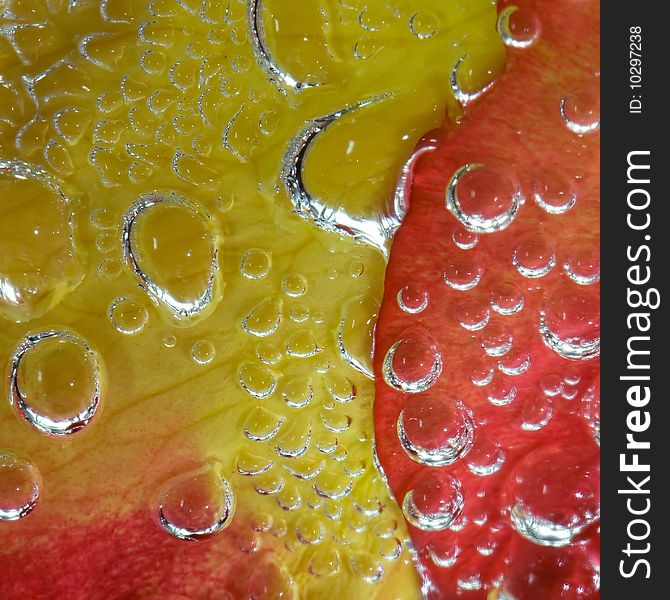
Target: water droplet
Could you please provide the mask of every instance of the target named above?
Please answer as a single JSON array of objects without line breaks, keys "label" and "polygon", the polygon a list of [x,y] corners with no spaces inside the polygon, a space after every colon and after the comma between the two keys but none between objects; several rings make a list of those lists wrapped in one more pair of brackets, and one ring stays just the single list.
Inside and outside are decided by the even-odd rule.
[{"label": "water droplet", "polygon": [[596,294],[588,294],[573,290],[560,291],[550,298],[540,316],[540,333],[545,345],[564,358],[574,360],[587,360],[599,356],[600,350],[600,318],[599,299]]},{"label": "water droplet", "polygon": [[98,269],[98,273],[101,278],[111,280],[118,278],[121,274],[123,267],[122,263],[115,259],[111,258],[104,258],[99,264]]},{"label": "water droplet", "polygon": [[246,554],[255,554],[262,548],[262,540],[258,533],[251,531],[243,531],[236,537],[236,547],[242,552]]},{"label": "water droplet", "polygon": [[335,401],[342,403],[347,403],[352,401],[357,393],[354,385],[347,377],[336,371],[330,371],[324,375],[324,381],[328,392]]},{"label": "water droplet", "polygon": [[398,292],[397,297],[397,301],[400,308],[404,311],[410,314],[416,314],[422,312],[428,307],[429,301],[429,294],[423,287],[415,283],[409,283],[401,288]]},{"label": "water droplet", "polygon": [[479,358],[473,357],[469,359],[467,363],[470,369],[470,378],[473,384],[481,387],[486,386],[492,381],[494,374],[494,368],[489,361],[483,360]]},{"label": "water droplet", "polygon": [[282,356],[280,352],[273,346],[269,344],[260,344],[256,349],[256,355],[259,360],[265,364],[271,365],[276,364],[281,360]]},{"label": "water droplet", "polygon": [[[467,91],[461,84],[461,71],[464,67],[464,62],[467,67],[468,57],[470,56],[466,55],[459,58],[454,65],[451,72],[449,81],[451,89],[455,97],[463,107],[479,98],[493,86],[494,80],[475,91]],[[471,77],[474,69],[471,68],[465,71],[465,76],[470,75]],[[493,75],[493,71],[489,71],[489,75]]]},{"label": "water droplet", "polygon": [[540,395],[530,396],[525,402],[522,412],[522,421],[521,428],[525,431],[538,431],[549,423],[554,413],[553,401],[551,397]]},{"label": "water droplet", "polygon": [[488,325],[490,318],[490,312],[487,306],[475,300],[471,300],[462,303],[457,307],[455,316],[459,324],[468,331],[477,331],[482,329]]},{"label": "water droplet", "polygon": [[579,285],[591,285],[600,281],[600,258],[599,249],[597,244],[578,243],[571,246],[564,264],[564,270],[569,279]]},{"label": "water droplet", "polygon": [[425,391],[435,384],[441,374],[443,362],[435,342],[426,334],[422,332],[417,332],[396,342],[387,352],[384,359],[382,369],[384,381],[393,388],[405,393],[419,393]]},{"label": "water droplet", "polygon": [[204,316],[213,310],[222,295],[218,258],[220,239],[215,222],[203,208],[173,192],[154,192],[142,196],[130,206],[123,218],[123,244],[124,258],[151,299],[168,310],[171,315],[185,325],[189,323],[185,320]]},{"label": "water droplet", "polygon": [[263,250],[259,249],[249,249],[244,255],[241,262],[241,272],[244,277],[254,280],[263,278],[267,275],[271,267],[271,258],[269,254]]},{"label": "water droplet", "polygon": [[264,300],[260,303],[243,319],[242,326],[246,332],[259,337],[265,337],[274,333],[280,325],[282,304],[281,300],[271,297]]},{"label": "water droplet", "polygon": [[307,287],[307,281],[304,276],[297,273],[292,273],[286,275],[282,280],[281,284],[283,292],[290,297],[299,297],[305,294]]},{"label": "water droplet", "polygon": [[277,383],[276,377],[267,367],[246,361],[240,368],[238,374],[240,386],[251,395],[257,398],[262,399],[267,397],[274,393]]},{"label": "water droplet", "polygon": [[402,509],[406,519],[412,525],[425,531],[440,531],[448,528],[461,513],[465,505],[460,482],[447,472],[443,471],[432,471],[427,473],[422,471],[417,480],[403,498]]},{"label": "water droplet", "polygon": [[311,380],[308,378],[297,378],[286,383],[282,394],[283,398],[287,405],[293,408],[301,408],[307,406],[313,397],[313,390],[311,384]]},{"label": "water droplet", "polygon": [[447,189],[447,207],[467,230],[476,233],[491,233],[501,231],[508,227],[516,218],[524,199],[518,182],[512,173],[501,167],[486,166],[479,163],[471,163],[457,170],[449,182]]},{"label": "water droplet", "polygon": [[173,536],[184,540],[193,541],[210,537],[230,525],[235,507],[235,497],[231,486],[221,473],[221,465],[214,463],[197,470],[174,477],[165,484],[159,495],[157,507],[159,524]]},{"label": "water droplet", "polygon": [[600,99],[598,90],[588,90],[584,89],[567,95],[561,100],[560,111],[563,121],[567,128],[579,135],[583,135],[597,131],[600,127]]},{"label": "water droplet", "polygon": [[343,305],[337,339],[339,353],[345,362],[371,379],[374,377],[372,362],[374,347],[374,335],[379,306],[368,294],[349,300]]},{"label": "water droplet", "polygon": [[506,406],[512,402],[515,398],[517,393],[516,387],[512,384],[508,378],[496,378],[490,385],[487,390],[487,399],[495,406]]},{"label": "water droplet", "polygon": [[115,250],[117,243],[116,237],[113,233],[106,231],[102,231],[96,238],[96,247],[100,253],[109,253]]},{"label": "water droplet", "polygon": [[562,378],[558,375],[554,374],[550,374],[543,377],[540,382],[540,385],[544,394],[551,397],[559,395],[563,389],[563,382]]},{"label": "water droplet", "polygon": [[565,369],[563,376],[563,381],[568,385],[577,385],[581,380],[581,376],[579,370],[572,366],[570,366]]},{"label": "water droplet", "polygon": [[214,345],[209,340],[199,340],[192,346],[191,355],[194,361],[199,364],[204,365],[210,363],[213,359],[216,353]]},{"label": "water droplet", "polygon": [[435,566],[442,568],[450,568],[456,564],[459,555],[461,551],[457,543],[453,540],[446,540],[442,541],[438,540],[431,540],[430,545],[426,547],[428,555]]},{"label": "water droplet", "polygon": [[527,237],[518,243],[513,252],[512,261],[515,268],[521,275],[527,278],[540,278],[545,276],[553,269],[556,264],[556,259],[554,251],[543,238]]},{"label": "water droplet", "polygon": [[444,280],[447,285],[452,288],[461,291],[467,291],[472,289],[480,283],[482,275],[482,268],[476,263],[474,259],[458,256],[452,256],[446,266],[444,274]]},{"label": "water droplet", "polygon": [[326,577],[336,574],[340,568],[340,555],[336,548],[322,547],[315,551],[310,560],[309,569],[312,574],[318,577]]},{"label": "water droplet", "polygon": [[525,457],[516,467],[511,482],[511,522],[516,531],[526,538],[538,545],[559,547],[570,544],[579,533],[598,520],[600,515],[599,472],[598,448],[593,442],[571,443],[557,443],[537,449]]},{"label": "water droplet", "polygon": [[531,357],[524,349],[516,348],[503,357],[499,362],[498,367],[501,372],[509,376],[518,376],[528,371],[531,365]]},{"label": "water droplet", "polygon": [[300,542],[306,545],[315,545],[319,544],[323,541],[326,534],[326,530],[323,524],[319,519],[311,516],[300,518],[296,526],[296,535]]},{"label": "water droplet", "polygon": [[136,299],[128,296],[116,298],[109,307],[108,314],[109,318],[112,324],[120,333],[127,334],[135,334],[142,330],[148,320],[148,312],[144,305]]},{"label": "water droplet", "polygon": [[507,328],[493,325],[485,330],[487,331],[481,335],[481,345],[487,355],[493,357],[500,357],[508,353],[512,347],[513,339],[512,335]]},{"label": "water droplet", "polygon": [[364,271],[364,264],[358,261],[354,261],[349,267],[349,275],[354,278],[358,278],[363,275]]},{"label": "water droplet", "polygon": [[457,247],[464,250],[468,250],[472,249],[477,245],[479,241],[479,237],[477,234],[462,228],[459,228],[454,231],[452,235],[452,239]]},{"label": "water droplet", "polygon": [[286,355],[299,358],[304,358],[311,357],[317,354],[321,349],[314,338],[312,331],[306,329],[293,332],[286,341]]},{"label": "water droplet", "polygon": [[162,341],[163,345],[167,348],[171,348],[175,347],[177,343],[177,339],[175,335],[170,333],[168,333],[163,336]]},{"label": "water droplet", "polygon": [[293,321],[297,323],[303,323],[309,319],[310,313],[308,308],[302,305],[291,307],[289,314],[289,318]]},{"label": "water droplet", "polygon": [[353,571],[358,575],[366,582],[371,584],[380,581],[384,574],[384,570],[383,566],[379,560],[367,553],[355,553],[351,558],[350,562]]},{"label": "water droplet", "polygon": [[460,403],[422,396],[420,402],[413,402],[401,411],[397,423],[397,433],[402,447],[413,460],[421,464],[438,467],[452,464],[467,454],[474,440],[474,423]]},{"label": "water droplet", "polygon": [[515,6],[510,6],[503,9],[499,14],[497,27],[504,44],[509,47],[520,48],[527,48],[531,46],[538,40],[540,33],[540,25],[539,20],[536,14],[519,8]]},{"label": "water droplet", "polygon": [[216,208],[219,212],[223,213],[228,212],[233,208],[235,201],[235,196],[232,194],[222,194],[217,198],[216,203]]},{"label": "water droplet", "polygon": [[111,211],[105,208],[97,208],[91,211],[90,220],[94,228],[101,229],[110,229],[114,227],[116,223],[115,217]]},{"label": "water droplet", "polygon": [[551,168],[541,168],[535,177],[535,182],[533,185],[533,197],[536,203],[545,211],[549,214],[556,215],[562,214],[570,210],[575,206],[577,199],[574,183],[568,176]]},{"label": "water droplet", "polygon": [[423,11],[414,13],[409,20],[409,29],[413,35],[422,40],[428,39],[434,36],[439,30],[439,19],[433,14],[429,12]]},{"label": "water droplet", "polygon": [[523,308],[525,300],[522,292],[517,286],[511,283],[502,283],[495,288],[490,294],[490,303],[493,310],[498,313],[504,315],[511,315],[520,312]]},{"label": "water droplet", "polygon": [[3,241],[3,249],[0,258],[0,316],[14,322],[25,322],[45,314],[53,308],[66,296],[77,287],[84,277],[82,253],[75,241],[74,218],[75,203],[65,196],[56,182],[40,167],[17,161],[0,161],[0,202],[4,216],[0,223],[0,237]]},{"label": "water droplet", "polygon": [[353,481],[347,476],[332,469],[328,469],[320,472],[316,477],[313,486],[314,490],[320,497],[332,500],[340,500],[349,494],[353,487]]},{"label": "water droplet", "polygon": [[50,435],[61,436],[73,434],[87,426],[99,410],[102,374],[98,354],[81,338],[73,333],[59,330],[49,330],[27,336],[20,343],[12,355],[10,375],[10,401],[22,419],[39,431]]},{"label": "water droplet", "polygon": [[501,445],[490,440],[488,436],[478,432],[477,441],[466,458],[466,463],[470,471],[474,474],[481,477],[487,476],[495,473],[501,468],[505,461],[506,457],[505,453]]},{"label": "water droplet", "polygon": [[41,489],[41,477],[36,465],[5,450],[0,450],[0,521],[14,521],[27,516],[35,507],[39,500]]}]

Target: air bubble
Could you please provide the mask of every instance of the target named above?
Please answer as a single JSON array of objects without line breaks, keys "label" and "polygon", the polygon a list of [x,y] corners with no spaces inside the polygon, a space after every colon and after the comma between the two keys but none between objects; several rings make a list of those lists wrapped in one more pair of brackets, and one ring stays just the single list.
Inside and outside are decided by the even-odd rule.
[{"label": "air bubble", "polygon": [[131,335],[137,333],[143,329],[148,320],[148,312],[144,305],[136,299],[128,296],[116,298],[109,307],[108,314],[109,318],[113,326],[121,333]]},{"label": "air bubble", "polygon": [[411,337],[403,338],[397,342],[388,350],[383,361],[382,370],[384,381],[394,389],[407,393],[419,393],[425,391],[435,384],[441,374],[443,361],[435,343],[427,336],[420,332]]},{"label": "air bubble", "polygon": [[10,401],[21,418],[38,431],[55,436],[65,436],[75,433],[88,425],[99,410],[101,398],[101,364],[97,353],[81,338],[73,333],[60,330],[49,330],[26,336],[12,354],[10,376]]},{"label": "air bubble", "polygon": [[419,478],[405,495],[402,504],[403,514],[410,524],[425,531],[440,531],[448,528],[461,513],[465,505],[460,482],[451,475],[443,471],[426,473],[421,472]]},{"label": "air bubble", "polygon": [[589,295],[568,290],[559,292],[550,298],[540,316],[540,334],[545,344],[560,356],[567,359],[576,360],[590,360],[600,355],[600,316],[599,301],[597,295]]},{"label": "air bubble", "polygon": [[478,163],[471,163],[459,168],[448,183],[446,202],[447,207],[467,230],[474,233],[492,233],[504,230],[515,220],[524,201],[518,181],[512,173],[501,167],[488,166]]},{"label": "air bubble", "polygon": [[229,526],[235,509],[235,496],[229,483],[221,474],[222,467],[217,462],[197,470],[175,477],[166,483],[159,495],[157,508],[159,523],[168,533],[179,539],[193,541],[208,538]]},{"label": "air bubble", "polygon": [[397,432],[401,445],[410,458],[416,462],[429,466],[438,467],[452,464],[467,454],[472,445],[474,437],[474,423],[461,404],[422,396],[420,401],[411,403],[401,411],[397,423]]},{"label": "air bubble", "polygon": [[409,283],[401,288],[398,292],[397,297],[398,306],[405,312],[411,314],[416,314],[422,312],[428,307],[429,301],[429,294],[423,287],[415,283]]},{"label": "air bubble", "polygon": [[33,511],[39,501],[42,485],[40,473],[34,464],[6,450],[0,450],[0,521],[15,521],[25,517]]}]

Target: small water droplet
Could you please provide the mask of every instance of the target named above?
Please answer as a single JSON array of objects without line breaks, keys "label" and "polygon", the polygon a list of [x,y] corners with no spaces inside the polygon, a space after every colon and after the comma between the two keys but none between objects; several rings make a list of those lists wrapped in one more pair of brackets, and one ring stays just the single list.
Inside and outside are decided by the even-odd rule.
[{"label": "small water droplet", "polygon": [[545,395],[553,397],[558,395],[562,392],[563,388],[563,380],[559,375],[555,374],[550,374],[545,376],[541,379],[540,384],[542,390]]},{"label": "small water droplet", "polygon": [[553,269],[556,264],[556,257],[554,252],[550,245],[542,238],[528,237],[518,243],[513,252],[512,262],[517,271],[523,276],[527,278],[540,278],[545,276]]},{"label": "small water droplet", "polygon": [[598,448],[593,442],[571,443],[557,443],[537,449],[525,457],[516,467],[511,480],[511,523],[518,533],[538,545],[559,547],[572,543],[575,536],[599,519],[600,509]]},{"label": "small water droplet", "polygon": [[536,203],[545,211],[549,214],[556,215],[565,213],[574,207],[577,200],[577,196],[574,184],[571,178],[564,174],[551,168],[541,168],[535,177],[535,181],[533,185],[533,197]]},{"label": "small water droplet", "polygon": [[506,315],[516,314],[522,310],[525,302],[524,296],[520,289],[515,285],[506,281],[497,286],[490,294],[490,303],[493,310],[499,314]]},{"label": "small water droplet", "polygon": [[495,406],[507,406],[516,398],[517,390],[507,377],[503,378],[495,378],[494,380],[489,386],[487,390],[487,399]]},{"label": "small water droplet", "polygon": [[192,345],[191,355],[194,361],[199,364],[204,365],[210,363],[215,356],[216,350],[213,344],[207,340],[199,340]]},{"label": "small water droplet", "polygon": [[109,307],[108,314],[109,318],[113,326],[121,333],[130,335],[140,332],[148,321],[148,312],[144,305],[135,298],[128,296],[116,298]]},{"label": "small water droplet", "polygon": [[177,338],[174,334],[170,333],[168,333],[163,336],[162,341],[163,345],[167,348],[171,348],[175,347],[177,342]]},{"label": "small water droplet", "polygon": [[508,353],[512,347],[513,341],[512,335],[507,328],[494,325],[486,329],[486,332],[481,335],[481,345],[487,355],[493,357],[500,357]]},{"label": "small water droplet", "polygon": [[364,264],[358,261],[354,261],[349,267],[349,275],[354,278],[358,278],[362,276],[364,272]]},{"label": "small water droplet", "polygon": [[301,408],[307,406],[313,397],[313,390],[311,384],[311,380],[308,378],[296,378],[286,383],[282,392],[282,396],[287,405],[293,408]]},{"label": "small water droplet", "polygon": [[304,358],[311,357],[317,354],[321,349],[314,338],[313,333],[309,330],[305,329],[294,332],[290,335],[286,341],[286,355],[298,358]]},{"label": "small water droplet", "polygon": [[429,294],[423,287],[416,283],[409,283],[401,288],[398,292],[397,297],[397,301],[400,308],[404,311],[410,314],[416,314],[422,312],[428,307],[429,301]]},{"label": "small water droplet", "polygon": [[266,251],[259,249],[249,249],[244,255],[241,262],[241,272],[244,277],[254,280],[261,279],[267,275],[271,267],[271,257]]},{"label": "small water droplet", "polygon": [[10,401],[21,418],[40,432],[56,436],[70,435],[86,427],[98,412],[101,398],[101,366],[98,354],[81,338],[73,333],[57,330],[49,330],[27,336],[20,343],[12,355],[10,374]]},{"label": "small water droplet", "polygon": [[452,288],[461,291],[467,291],[472,289],[480,283],[482,275],[482,268],[474,259],[461,256],[452,256],[447,263],[444,274],[444,280],[447,285]]},{"label": "small water droplet", "polygon": [[539,20],[536,14],[519,8],[515,6],[510,6],[503,9],[500,13],[498,19],[498,31],[505,45],[509,47],[520,48],[527,48],[535,44],[539,37],[540,33],[540,25]]},{"label": "small water droplet", "polygon": [[442,541],[438,540],[431,540],[430,546],[426,546],[428,555],[435,566],[442,568],[450,568],[456,564],[459,555],[461,551],[457,543],[453,540],[446,540]]},{"label": "small water droplet", "polygon": [[438,32],[440,23],[436,15],[426,11],[413,13],[409,20],[409,29],[413,35],[422,40],[430,39],[432,37]]},{"label": "small water droplet", "polygon": [[528,371],[531,365],[531,356],[522,348],[515,348],[505,355],[498,363],[498,367],[501,372],[508,376],[518,376]]},{"label": "small water droplet", "polygon": [[471,163],[457,170],[448,184],[446,201],[447,207],[468,231],[476,233],[491,233],[505,230],[515,219],[524,201],[518,181],[512,173],[502,167],[488,166],[478,163]]},{"label": "small water droplet", "polygon": [[487,306],[475,300],[471,300],[462,303],[456,308],[455,315],[458,322],[462,327],[469,331],[477,331],[482,329],[488,325],[490,318],[490,312]]},{"label": "small water droplet", "polygon": [[340,556],[338,550],[334,548],[322,547],[315,551],[310,560],[309,569],[312,574],[318,577],[325,577],[334,575],[340,570]]},{"label": "small water droplet", "polygon": [[384,574],[384,569],[382,564],[379,560],[367,553],[357,553],[352,556],[350,561],[352,570],[362,578],[366,582],[371,584],[380,581]]},{"label": "small water droplet", "polygon": [[422,332],[416,332],[405,337],[393,344],[386,354],[383,363],[382,370],[384,381],[394,389],[407,393],[419,393],[425,391],[435,384],[442,371],[443,360],[435,342],[426,334]]},{"label": "small water droplet", "polygon": [[103,231],[96,236],[96,247],[100,253],[109,253],[115,250],[117,243],[117,239],[115,235],[111,232]]},{"label": "small water droplet", "polygon": [[440,399],[423,396],[420,402],[413,402],[401,411],[397,423],[397,433],[402,447],[413,460],[421,464],[438,467],[452,464],[467,454],[474,440],[474,423],[461,404],[453,401],[449,402]]},{"label": "small water droplet", "polygon": [[457,247],[463,250],[468,250],[473,249],[477,245],[479,241],[479,237],[477,234],[462,228],[459,228],[454,231],[452,235],[452,239]]},{"label": "small water droplet", "polygon": [[235,196],[232,194],[221,194],[217,199],[215,205],[217,210],[222,213],[229,212],[233,208],[235,201]]},{"label": "small water droplet", "polygon": [[545,344],[552,350],[564,358],[574,360],[588,360],[599,356],[600,350],[600,316],[599,299],[597,294],[589,294],[573,290],[558,291],[548,300],[540,317],[540,334]]},{"label": "small water droplet", "polygon": [[243,389],[253,396],[260,399],[268,397],[275,391],[277,383],[276,377],[267,367],[246,361],[240,368],[238,374],[239,382]]},{"label": "small water droplet", "polygon": [[222,467],[217,462],[175,477],[165,484],[159,494],[157,505],[158,519],[160,524],[168,533],[180,539],[191,541],[207,538],[226,528],[231,522],[235,507],[235,496],[229,483],[221,474]]},{"label": "small water droplet", "polygon": [[403,498],[402,507],[403,513],[410,524],[425,531],[440,531],[448,528],[461,513],[465,505],[460,482],[446,471],[441,471],[421,472],[418,478]]},{"label": "small water droplet", "polygon": [[564,263],[564,271],[570,280],[579,285],[592,285],[600,281],[600,258],[599,249],[597,244],[578,243],[571,245]]},{"label": "small water droplet", "polygon": [[554,413],[553,401],[551,397],[542,395],[533,395],[526,400],[523,407],[521,428],[525,431],[538,431],[548,424]]},{"label": "small water droplet", "polygon": [[356,390],[354,385],[347,377],[336,371],[330,371],[324,375],[324,380],[328,393],[336,402],[345,403],[351,402],[354,398],[356,394]]},{"label": "small water droplet", "polygon": [[563,97],[560,104],[560,112],[564,123],[568,129],[579,135],[583,135],[600,130],[600,99],[598,90],[591,90],[585,89],[574,92]]},{"label": "small water droplet", "polygon": [[0,450],[0,521],[14,521],[26,517],[35,507],[39,500],[42,485],[40,473],[34,464],[6,450]]},{"label": "small water droplet", "polygon": [[113,280],[119,277],[121,274],[123,267],[122,263],[115,259],[111,258],[104,258],[99,264],[98,269],[98,273],[102,279]]},{"label": "small water droplet", "polygon": [[468,454],[466,458],[466,463],[470,471],[477,476],[484,477],[495,473],[501,468],[505,461],[506,457],[505,453],[501,445],[489,439],[488,435],[482,435],[478,433],[477,442]]},{"label": "small water droplet", "polygon": [[270,365],[277,364],[281,360],[282,356],[280,352],[273,346],[269,344],[260,344],[256,349],[256,355],[259,360],[265,364]]},{"label": "small water droplet", "polygon": [[282,280],[281,286],[284,293],[291,297],[299,297],[305,294],[307,287],[307,281],[304,276],[297,273],[292,273],[286,275]]},{"label": "small water droplet", "polygon": [[246,332],[259,337],[265,337],[274,333],[280,325],[282,304],[281,300],[271,297],[264,300],[255,307],[242,321],[242,327]]}]

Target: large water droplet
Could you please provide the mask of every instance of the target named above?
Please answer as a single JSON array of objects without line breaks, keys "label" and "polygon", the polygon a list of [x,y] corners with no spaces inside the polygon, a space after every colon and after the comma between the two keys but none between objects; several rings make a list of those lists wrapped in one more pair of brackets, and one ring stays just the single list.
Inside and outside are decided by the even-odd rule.
[{"label": "large water droplet", "polygon": [[215,223],[206,211],[191,201],[172,192],[155,192],[142,196],[130,206],[123,219],[123,242],[124,258],[151,299],[168,310],[180,323],[187,324],[195,317],[207,314],[213,310],[222,293],[218,260],[220,238]]},{"label": "large water droplet", "polygon": [[4,243],[0,260],[0,316],[15,322],[25,322],[45,314],[54,307],[82,281],[84,275],[81,252],[75,242],[75,232],[73,224],[74,203],[65,196],[55,181],[41,168],[18,161],[13,162],[0,160],[0,209],[4,216],[0,222],[0,237]]},{"label": "large water droplet", "polygon": [[422,332],[415,332],[393,344],[386,354],[383,363],[382,370],[384,381],[394,389],[407,393],[418,393],[426,390],[436,383],[442,371],[442,357],[434,341],[426,334]]},{"label": "large water droplet", "polygon": [[511,523],[518,533],[536,544],[546,546],[564,546],[571,543],[580,532],[598,520],[600,515],[599,468],[599,458],[597,446],[584,440],[581,444],[573,443],[557,443],[535,450],[521,461],[515,469],[511,484]]},{"label": "large water droplet", "polygon": [[409,523],[418,528],[427,531],[438,531],[446,529],[461,513],[464,506],[464,501],[460,482],[447,472],[443,471],[432,471],[428,473],[422,472],[414,484],[403,498],[402,509],[405,516]]},{"label": "large water droplet", "polygon": [[509,47],[520,48],[527,48],[531,46],[538,40],[540,33],[540,24],[536,14],[519,8],[515,6],[508,6],[501,11],[499,15],[497,27],[504,44]]},{"label": "large water droplet", "polygon": [[452,464],[466,454],[472,445],[474,434],[474,423],[460,403],[422,396],[420,400],[412,402],[400,412],[397,423],[397,432],[402,447],[413,460],[422,464],[438,467]]},{"label": "large water droplet", "polygon": [[462,225],[471,232],[480,233],[491,233],[505,230],[515,219],[524,201],[518,182],[513,174],[501,167],[486,166],[479,163],[470,163],[458,169],[451,179],[447,187],[446,205]]},{"label": "large water droplet", "polygon": [[175,477],[166,483],[159,495],[157,508],[159,524],[169,533],[179,539],[194,541],[210,537],[230,525],[235,507],[235,497],[231,486],[221,473],[222,467],[217,462],[197,470]]},{"label": "large water droplet", "polygon": [[70,435],[82,429],[90,423],[99,409],[101,397],[101,368],[99,356],[83,339],[73,333],[60,330],[49,330],[27,336],[20,343],[12,355],[10,375],[10,401],[21,418],[40,432],[57,436]]},{"label": "large water droplet", "polygon": [[20,519],[28,515],[35,507],[39,500],[41,489],[41,478],[37,467],[30,462],[8,451],[0,450],[0,521],[12,521]]},{"label": "large water droplet", "polygon": [[585,89],[567,95],[561,100],[560,107],[560,111],[563,121],[567,128],[579,135],[583,135],[597,131],[600,127],[600,99],[598,89],[589,90]]},{"label": "large water droplet", "polygon": [[600,348],[600,313],[598,296],[573,290],[560,291],[550,298],[541,314],[539,331],[544,342],[549,348],[564,358],[575,360],[587,360],[599,356]]}]

